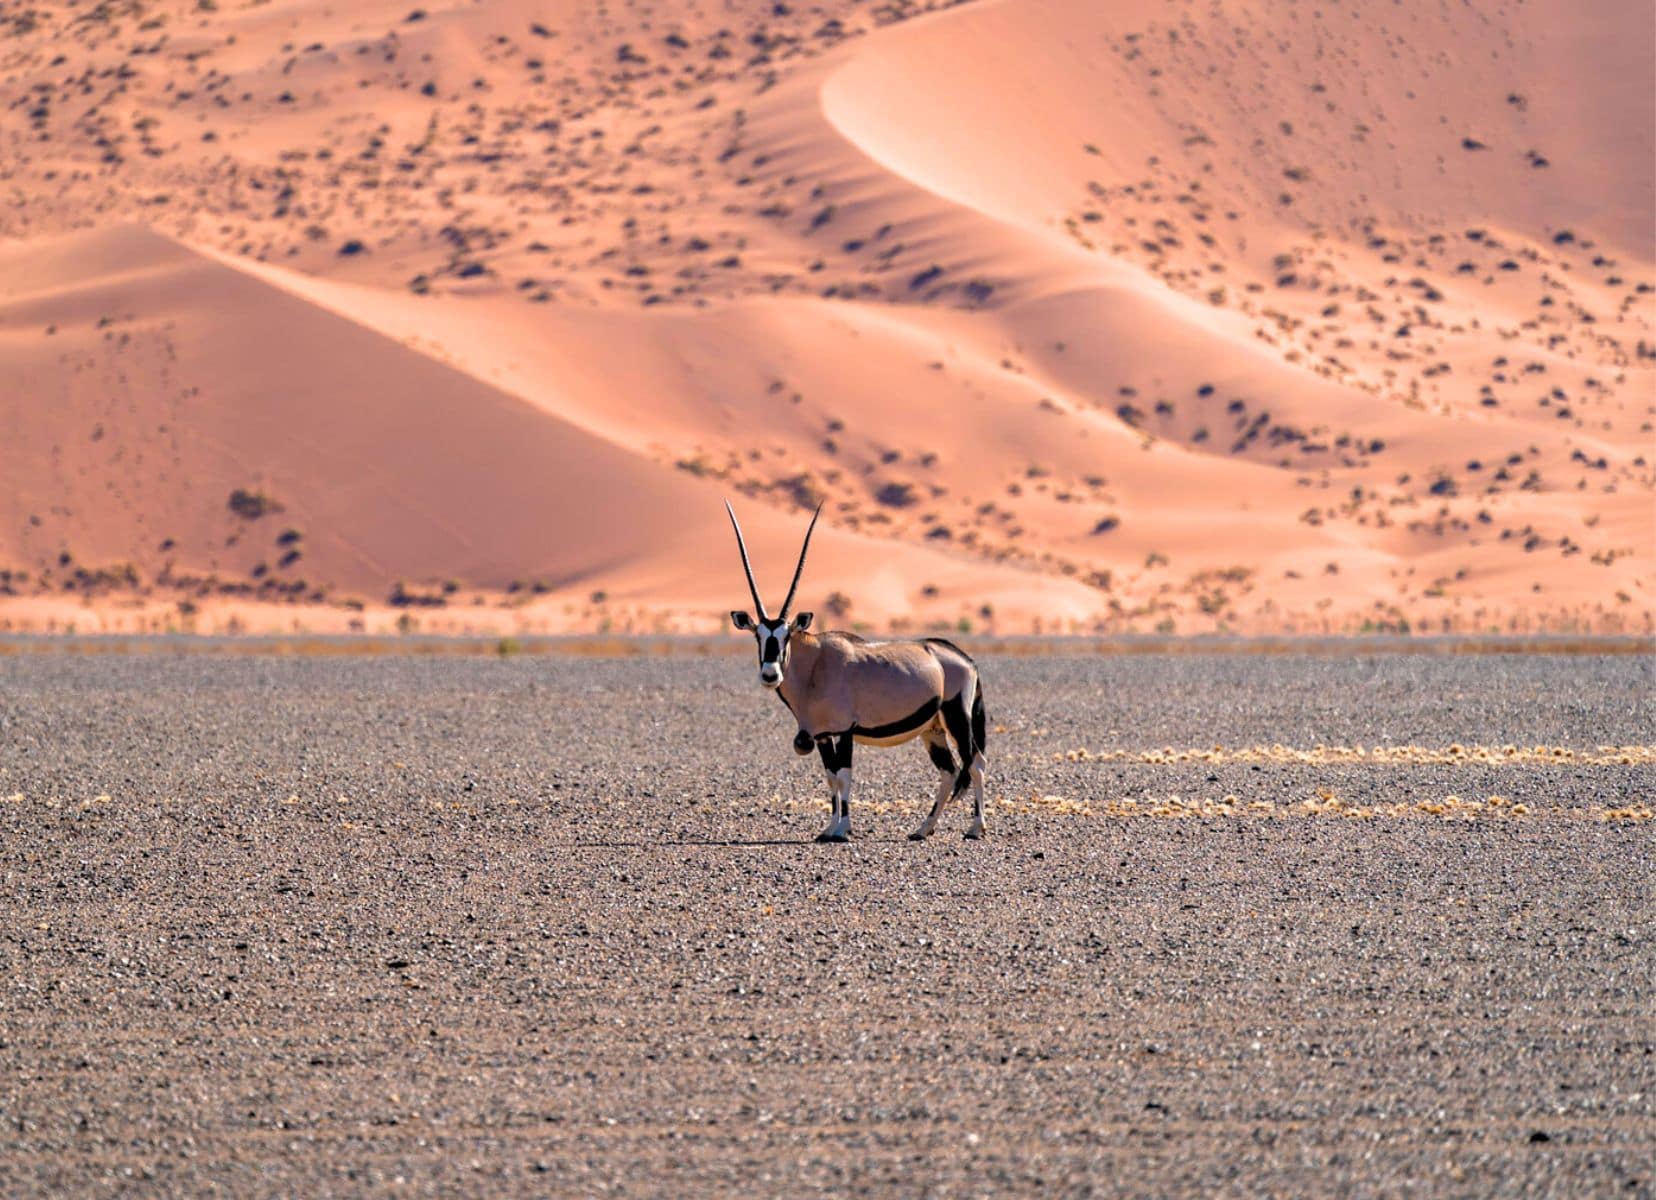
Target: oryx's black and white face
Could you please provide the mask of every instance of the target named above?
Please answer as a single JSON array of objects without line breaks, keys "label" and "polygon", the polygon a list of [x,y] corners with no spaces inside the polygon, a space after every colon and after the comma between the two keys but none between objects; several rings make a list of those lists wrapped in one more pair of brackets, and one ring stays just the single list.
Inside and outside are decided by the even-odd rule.
[{"label": "oryx's black and white face", "polygon": [[808,628],[814,614],[803,611],[791,619],[771,619],[762,617],[756,622],[748,612],[738,610],[731,613],[732,624],[739,629],[751,631],[755,637],[759,654],[759,680],[764,688],[775,689],[781,685],[787,666],[790,635]]},{"label": "oryx's black and white face", "polygon": [[811,535],[821,510],[820,504],[807,530],[791,585],[777,617],[769,616],[760,598],[739,523],[728,502],[727,507],[736,537],[757,617],[745,611],[732,611],[731,618],[736,628],[753,632],[759,652],[759,679],[764,688],[775,689],[782,685],[787,668],[791,635],[808,629],[813,615],[808,612],[799,613],[790,621],[788,614],[803,570]]}]

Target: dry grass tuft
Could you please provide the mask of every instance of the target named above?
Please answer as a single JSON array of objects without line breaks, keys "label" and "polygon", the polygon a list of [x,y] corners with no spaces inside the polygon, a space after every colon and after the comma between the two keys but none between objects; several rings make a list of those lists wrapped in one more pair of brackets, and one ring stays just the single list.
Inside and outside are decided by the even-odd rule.
[{"label": "dry grass tuft", "polygon": [[1600,746],[1590,750],[1553,746],[1464,746],[1458,743],[1442,749],[1409,745],[1372,747],[1318,746],[1309,749],[1291,748],[1279,744],[1229,749],[1219,746],[1208,748],[1091,751],[1082,748],[1053,754],[1055,760],[1074,762],[1129,763],[1156,765],[1200,764],[1391,765],[1554,765],[1591,766],[1656,764],[1656,745]]}]

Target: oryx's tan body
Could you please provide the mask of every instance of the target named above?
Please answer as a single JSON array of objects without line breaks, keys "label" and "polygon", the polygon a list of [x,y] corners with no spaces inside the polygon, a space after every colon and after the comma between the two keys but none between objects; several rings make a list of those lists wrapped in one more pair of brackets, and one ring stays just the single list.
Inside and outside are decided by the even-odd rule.
[{"label": "oryx's tan body", "polygon": [[943,731],[943,702],[960,696],[968,713],[975,699],[976,668],[957,648],[941,640],[868,642],[854,634],[832,631],[816,636],[804,631],[792,636],[788,666],[779,691],[804,733],[812,739],[850,733],[859,744],[898,745],[928,730]]}]

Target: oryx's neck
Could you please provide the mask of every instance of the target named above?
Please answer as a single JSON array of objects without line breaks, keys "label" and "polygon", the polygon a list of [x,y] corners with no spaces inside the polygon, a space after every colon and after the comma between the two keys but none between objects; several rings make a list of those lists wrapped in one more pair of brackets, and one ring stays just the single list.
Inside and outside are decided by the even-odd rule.
[{"label": "oryx's neck", "polygon": [[792,711],[799,713],[801,703],[805,698],[821,652],[821,646],[817,638],[806,630],[790,634],[788,646],[788,660],[782,683],[778,690]]}]

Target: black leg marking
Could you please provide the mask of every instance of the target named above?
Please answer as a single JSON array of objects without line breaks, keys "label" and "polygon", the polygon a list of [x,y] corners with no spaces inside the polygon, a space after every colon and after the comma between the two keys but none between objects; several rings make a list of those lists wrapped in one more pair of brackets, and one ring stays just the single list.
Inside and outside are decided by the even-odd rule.
[{"label": "black leg marking", "polygon": [[835,772],[842,768],[848,768],[851,764],[851,749],[853,745],[853,738],[850,733],[840,735],[826,735],[818,739],[816,745],[824,767],[828,772]]},{"label": "black leg marking", "polygon": [[[825,772],[830,776],[834,776],[837,769],[837,756],[834,746],[833,739],[825,737],[815,743]],[[840,811],[840,804],[839,793],[836,787],[831,803],[831,818],[838,818]]]},{"label": "black leg marking", "polygon": [[[854,742],[852,734],[846,733],[838,738],[835,750],[837,769],[849,772],[852,766],[852,757]],[[849,823],[849,788],[846,788],[841,797],[841,815],[843,820]]]},{"label": "black leg marking", "polygon": [[942,714],[949,733],[954,740],[961,756],[961,761],[954,787],[953,796],[958,797],[970,783],[970,766],[974,753],[971,721],[960,696],[956,695],[942,704]]},{"label": "black leg marking", "polygon": [[952,774],[958,770],[955,761],[946,743],[941,740],[937,742],[927,742],[927,748],[931,761],[940,771]]}]

